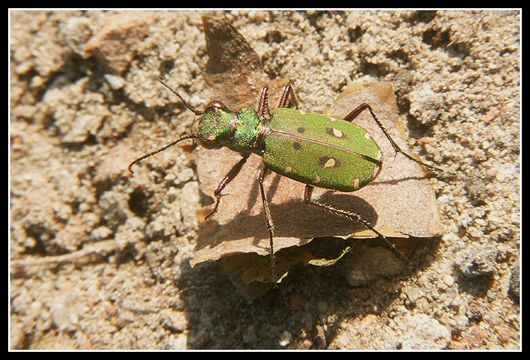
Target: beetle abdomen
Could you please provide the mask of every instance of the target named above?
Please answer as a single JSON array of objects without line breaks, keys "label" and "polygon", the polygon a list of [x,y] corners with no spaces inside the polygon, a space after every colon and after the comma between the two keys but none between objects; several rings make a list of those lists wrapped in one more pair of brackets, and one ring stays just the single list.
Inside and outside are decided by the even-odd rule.
[{"label": "beetle abdomen", "polygon": [[301,182],[319,187],[333,189],[347,192],[354,191],[364,186],[374,179],[380,171],[381,161],[381,152],[378,146],[365,129],[349,122],[317,114],[304,114],[297,110],[285,108],[280,108],[275,110],[268,124],[271,130],[264,140],[264,161],[266,166],[277,173]]}]

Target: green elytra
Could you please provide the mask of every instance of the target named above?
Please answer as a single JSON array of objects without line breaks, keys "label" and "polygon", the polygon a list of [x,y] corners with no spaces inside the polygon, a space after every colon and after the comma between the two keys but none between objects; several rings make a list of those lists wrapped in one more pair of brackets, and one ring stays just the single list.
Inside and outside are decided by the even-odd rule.
[{"label": "green elytra", "polygon": [[277,108],[271,114],[268,105],[268,87],[263,87],[257,109],[243,108],[238,111],[232,111],[219,102],[215,101],[209,104],[204,111],[199,111],[186,102],[178,92],[170,88],[162,79],[158,78],[159,82],[179,97],[186,107],[198,116],[193,125],[192,133],[182,137],[162,148],[138,158],[129,165],[129,171],[138,162],[186,139],[195,139],[203,147],[209,149],[217,149],[223,146],[241,154],[242,158],[231,169],[221,181],[214,192],[216,203],[206,220],[217,211],[222,196],[221,192],[238,174],[252,153],[263,157],[263,165],[259,177],[259,184],[270,241],[271,275],[274,282],[278,280],[275,267],[274,241],[274,225],[263,183],[266,175],[269,170],[306,184],[304,200],[307,204],[360,223],[374,232],[387,244],[394,253],[408,264],[411,262],[382,234],[358,214],[334,207],[311,198],[314,186],[346,192],[355,191],[371,182],[380,172],[382,165],[382,154],[378,146],[366,130],[350,122],[367,109],[395,150],[413,161],[436,170],[440,169],[420,161],[405,152],[395,143],[368,104],[362,104],[356,107],[342,120],[319,114],[306,114],[286,106],[293,105],[298,106],[291,85],[285,86]]},{"label": "green elytra", "polygon": [[268,124],[270,132],[264,140],[263,149],[264,164],[273,171],[298,181],[324,188],[347,192],[354,191],[368,184],[379,174],[382,154],[378,146],[365,129],[352,123],[318,114],[304,114],[294,109],[278,108],[271,114],[271,118]]}]

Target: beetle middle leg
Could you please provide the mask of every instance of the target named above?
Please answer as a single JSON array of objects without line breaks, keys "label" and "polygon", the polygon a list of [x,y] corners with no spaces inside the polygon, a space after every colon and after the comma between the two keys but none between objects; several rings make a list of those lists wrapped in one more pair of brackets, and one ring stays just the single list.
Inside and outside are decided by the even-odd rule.
[{"label": "beetle middle leg", "polygon": [[364,110],[369,110],[370,114],[391,144],[394,150],[402,154],[409,159],[415,162],[435,170],[444,171],[436,166],[430,165],[419,160],[413,157],[401,149],[388,133],[386,129],[381,122],[377,117],[374,112],[370,105],[363,103],[354,109],[347,115],[343,119],[350,122],[359,116]]},{"label": "beetle middle leg", "polygon": [[381,233],[373,227],[365,220],[358,214],[348,211],[336,208],[331,205],[323,203],[317,200],[312,200],[312,194],[315,186],[306,185],[304,193],[304,201],[309,205],[314,206],[327,211],[333,214],[347,219],[351,221],[355,221],[360,223],[378,235],[378,237],[382,239],[392,251],[396,255],[401,259],[408,265],[410,266],[411,264],[410,260],[391,242]]},{"label": "beetle middle leg", "polygon": [[298,101],[291,85],[289,84],[284,86],[280,99],[279,103],[277,107],[279,108],[283,108],[287,107],[288,103],[294,105],[294,108],[298,109]]},{"label": "beetle middle leg", "polygon": [[263,206],[266,219],[266,224],[269,231],[270,239],[270,256],[272,277],[274,282],[276,283],[277,279],[276,264],[274,250],[273,242],[274,236],[274,226],[270,210],[269,205],[263,183],[265,177],[268,172],[268,168],[263,167],[259,174],[259,184],[261,196],[263,202]]},{"label": "beetle middle leg", "polygon": [[216,198],[216,203],[212,211],[206,216],[204,220],[206,220],[209,218],[217,211],[222,195],[221,193],[224,188],[237,176],[250,155],[250,154],[244,154],[242,158],[235,164],[225,176],[215,189],[214,194]]}]

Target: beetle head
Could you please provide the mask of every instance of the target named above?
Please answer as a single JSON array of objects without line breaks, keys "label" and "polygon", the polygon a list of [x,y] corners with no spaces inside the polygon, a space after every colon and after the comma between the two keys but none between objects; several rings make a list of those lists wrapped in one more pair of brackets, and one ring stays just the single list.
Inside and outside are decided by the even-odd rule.
[{"label": "beetle head", "polygon": [[197,138],[200,145],[208,149],[216,149],[222,147],[222,141],[229,138],[233,134],[235,114],[220,102],[214,101],[208,105],[200,116],[193,122],[192,132]]}]

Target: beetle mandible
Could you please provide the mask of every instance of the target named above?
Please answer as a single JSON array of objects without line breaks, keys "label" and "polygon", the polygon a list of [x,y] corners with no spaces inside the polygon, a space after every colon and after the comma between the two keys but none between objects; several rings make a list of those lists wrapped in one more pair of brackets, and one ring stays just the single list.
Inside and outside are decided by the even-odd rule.
[{"label": "beetle mandible", "polygon": [[272,171],[305,184],[304,199],[305,203],[349,220],[359,222],[378,235],[399,258],[410,264],[408,259],[396,246],[357,213],[337,208],[312,198],[312,191],[317,187],[346,192],[353,192],[365,186],[375,179],[383,166],[381,150],[367,131],[352,122],[358,115],[367,110],[391,144],[395,151],[420,164],[436,170],[440,169],[416,159],[401,149],[390,136],[370,106],[364,103],[351,110],[342,120],[319,114],[305,114],[289,106],[298,107],[298,102],[291,85],[285,85],[277,107],[271,114],[268,104],[268,86],[262,89],[257,109],[243,108],[237,111],[230,110],[219,101],[213,101],[201,112],[191,105],[175,90],[165,83],[161,77],[157,77],[158,81],[177,96],[189,110],[198,116],[193,123],[192,132],[161,148],[138,158],[128,165],[132,174],[132,166],[144,159],[160,152],[184,140],[194,139],[206,149],[218,149],[224,146],[239,153],[242,157],[223,178],[214,191],[216,201],[212,210],[205,218],[211,217],[218,209],[224,188],[238,175],[251,154],[255,154],[263,158],[263,165],[259,174],[259,185],[270,241],[270,255],[272,278],[277,281],[274,248],[274,225],[264,187],[264,179],[268,172]]}]

